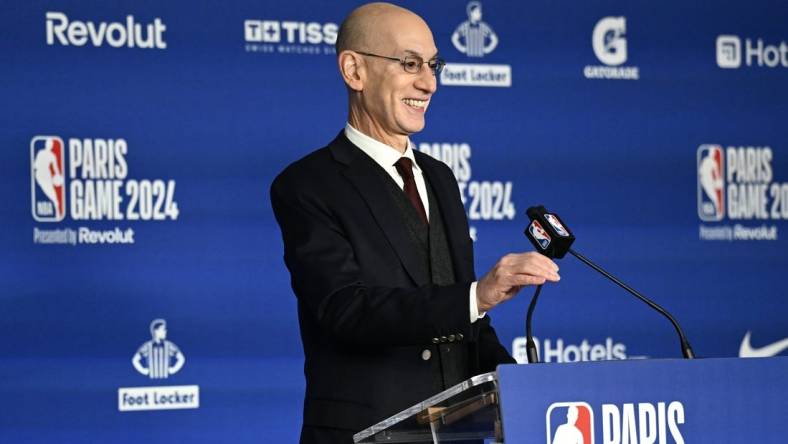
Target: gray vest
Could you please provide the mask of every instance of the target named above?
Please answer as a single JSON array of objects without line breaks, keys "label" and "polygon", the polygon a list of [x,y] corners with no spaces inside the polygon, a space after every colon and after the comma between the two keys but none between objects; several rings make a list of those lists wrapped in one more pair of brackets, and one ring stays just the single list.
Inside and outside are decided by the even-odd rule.
[{"label": "gray vest", "polygon": [[[388,191],[403,218],[403,222],[409,235],[410,247],[417,252],[423,265],[420,272],[426,273],[427,280],[435,285],[449,285],[455,283],[455,275],[443,219],[439,204],[428,179],[425,175],[429,206],[429,225],[423,224],[416,210],[403,192],[385,171],[379,169]],[[437,361],[440,372],[435,374],[433,384],[437,391],[442,391],[470,377],[469,370],[469,357],[467,345],[463,343],[432,345],[433,356]]]}]

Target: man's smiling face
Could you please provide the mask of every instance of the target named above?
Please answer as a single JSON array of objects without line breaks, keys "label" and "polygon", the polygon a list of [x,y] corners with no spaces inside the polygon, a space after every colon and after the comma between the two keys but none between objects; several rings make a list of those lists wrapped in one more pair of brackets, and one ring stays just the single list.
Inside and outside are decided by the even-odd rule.
[{"label": "man's smiling face", "polygon": [[[406,72],[401,64],[395,61],[374,57],[365,56],[367,77],[363,87],[362,101],[365,117],[370,120],[368,124],[385,139],[396,140],[422,130],[425,125],[425,114],[431,98],[437,87],[437,79],[426,62],[417,74]],[[385,28],[389,31],[383,31],[373,47],[368,48],[369,52],[384,56],[403,59],[407,56],[417,56],[427,61],[438,55],[431,31],[418,16],[402,14],[386,19]]]}]

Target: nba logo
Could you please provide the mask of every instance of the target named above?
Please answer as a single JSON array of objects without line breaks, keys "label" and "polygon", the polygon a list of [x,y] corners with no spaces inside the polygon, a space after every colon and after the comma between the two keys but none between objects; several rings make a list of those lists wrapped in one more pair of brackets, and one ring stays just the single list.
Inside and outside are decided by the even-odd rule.
[{"label": "nba logo", "polygon": [[725,206],[724,167],[723,150],[721,146],[704,144],[699,147],[697,153],[698,185],[698,214],[701,220],[706,221],[719,221],[723,219],[725,212]]},{"label": "nba logo", "polygon": [[551,238],[550,237],[538,221],[535,220],[529,225],[528,230],[535,240],[536,239],[540,246],[543,250],[547,249],[551,242]]},{"label": "nba logo", "polygon": [[62,138],[54,136],[35,136],[31,142],[31,181],[32,215],[35,220],[41,222],[53,222],[62,221],[65,216],[65,204],[64,145]]},{"label": "nba logo", "polygon": [[546,424],[547,444],[593,444],[594,440],[593,422],[593,411],[588,403],[582,402],[560,402],[551,404],[546,413]]},{"label": "nba logo", "polygon": [[545,217],[546,219],[559,235],[563,237],[568,237],[569,233],[561,223],[556,216],[553,215],[546,212]]}]

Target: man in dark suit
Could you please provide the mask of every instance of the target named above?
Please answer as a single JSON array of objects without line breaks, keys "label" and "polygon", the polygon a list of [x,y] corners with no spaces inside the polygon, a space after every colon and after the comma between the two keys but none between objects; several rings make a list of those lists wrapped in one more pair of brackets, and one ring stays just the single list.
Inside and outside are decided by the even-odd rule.
[{"label": "man in dark suit", "polygon": [[524,286],[559,280],[555,263],[536,253],[511,254],[504,257],[477,283],[467,222],[455,178],[448,166],[413,149],[408,136],[424,128],[424,115],[437,85],[435,76],[442,66],[429,28],[421,18],[407,10],[389,4],[375,3],[356,8],[342,24],[337,40],[338,67],[350,95],[347,127],[328,145],[287,166],[271,186],[272,205],[283,236],[286,262],[298,302],[300,330],[305,354],[306,394],[301,442],[351,442],[353,434],[475,374],[494,370],[497,364],[515,362],[500,343],[485,312],[513,296]]}]

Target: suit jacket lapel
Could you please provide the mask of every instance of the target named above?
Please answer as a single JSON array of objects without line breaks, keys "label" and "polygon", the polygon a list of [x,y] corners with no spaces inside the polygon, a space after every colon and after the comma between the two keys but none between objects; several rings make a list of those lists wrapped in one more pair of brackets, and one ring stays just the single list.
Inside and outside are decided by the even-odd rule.
[{"label": "suit jacket lapel", "polygon": [[448,242],[457,281],[462,282],[475,280],[472,245],[469,236],[469,230],[464,209],[458,196],[457,182],[452,175],[446,174],[441,170],[437,160],[419,152],[415,152],[417,161],[434,190],[443,218]]},{"label": "suit jacket lapel", "polygon": [[387,197],[387,193],[375,168],[381,168],[376,163],[348,140],[342,131],[339,136],[328,146],[337,161],[347,166],[342,172],[355,187],[366,203],[368,207],[398,256],[403,266],[413,281],[419,286],[430,284],[427,270],[423,270],[418,254],[411,246],[411,241],[396,206],[392,205]]}]

